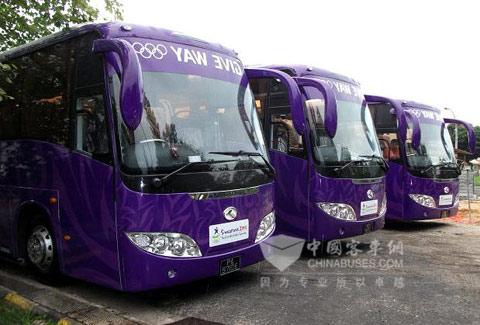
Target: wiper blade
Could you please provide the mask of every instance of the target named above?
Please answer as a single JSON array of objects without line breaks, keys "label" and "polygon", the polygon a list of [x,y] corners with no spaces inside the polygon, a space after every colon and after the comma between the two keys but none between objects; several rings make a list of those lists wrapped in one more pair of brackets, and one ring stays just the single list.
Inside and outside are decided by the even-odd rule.
[{"label": "wiper blade", "polygon": [[344,165],[340,167],[335,168],[334,171],[341,171],[350,166],[354,164],[358,164],[359,163],[367,161],[365,160],[361,159],[363,160],[352,160]]},{"label": "wiper blade", "polygon": [[389,168],[389,165],[386,159],[381,156],[376,155],[372,154],[374,155],[360,155],[360,157],[374,159],[376,159],[381,162],[381,165],[385,172],[387,172]]},{"label": "wiper blade", "polygon": [[176,169],[170,173],[162,177],[155,180],[155,185],[159,187],[160,186],[165,185],[168,180],[169,179],[187,168],[195,165],[210,164],[215,164],[219,163],[232,162],[237,160],[227,160],[215,161],[211,160],[213,161],[196,161],[187,163],[184,165]]},{"label": "wiper blade", "polygon": [[441,167],[445,167],[453,165],[457,168],[458,171],[458,165],[452,162],[445,162],[443,163],[432,165],[426,168],[421,170],[420,173],[424,174],[431,170],[431,169]]},{"label": "wiper blade", "polygon": [[208,154],[214,154],[227,155],[235,157],[245,156],[250,157],[254,156],[259,157],[261,157],[274,177],[276,173],[274,168],[271,164],[261,153],[257,152],[251,152],[240,150],[238,151],[216,151],[208,152]]}]

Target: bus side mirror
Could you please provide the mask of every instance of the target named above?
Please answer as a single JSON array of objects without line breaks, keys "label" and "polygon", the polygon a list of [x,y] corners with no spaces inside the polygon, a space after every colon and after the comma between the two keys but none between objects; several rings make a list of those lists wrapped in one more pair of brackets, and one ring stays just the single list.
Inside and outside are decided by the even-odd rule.
[{"label": "bus side mirror", "polygon": [[293,124],[297,133],[301,135],[305,134],[305,119],[301,94],[295,81],[287,74],[283,72],[271,69],[261,68],[245,68],[246,75],[249,79],[253,79],[272,78],[277,79],[286,86],[288,94],[289,103],[291,111],[292,116]]},{"label": "bus side mirror", "polygon": [[334,93],[328,85],[323,82],[319,80],[309,78],[297,77],[295,80],[300,87],[311,87],[315,88],[321,92],[324,98],[325,102],[325,119],[324,123],[327,135],[331,138],[335,136],[337,129],[337,107],[336,98]]},{"label": "bus side mirror", "polygon": [[[413,127],[412,132],[413,130],[412,139],[412,145],[413,149],[418,150],[420,147],[421,137],[421,133],[420,124],[417,116],[412,113],[409,111],[404,110],[404,114],[411,120]],[[407,128],[408,124],[404,126]]]},{"label": "bus side mirror", "polygon": [[468,141],[469,149],[470,153],[474,154],[476,149],[476,138],[474,130],[471,124],[460,120],[455,119],[445,118],[444,121],[446,123],[458,124],[462,125],[466,128],[468,136]]},{"label": "bus side mirror", "polygon": [[127,41],[120,39],[99,39],[94,41],[93,48],[94,53],[115,53],[119,56],[122,70],[121,77],[120,100],[120,109],[123,121],[129,130],[135,130],[139,125],[141,121],[143,110],[143,82],[140,64],[137,56],[132,46]]}]

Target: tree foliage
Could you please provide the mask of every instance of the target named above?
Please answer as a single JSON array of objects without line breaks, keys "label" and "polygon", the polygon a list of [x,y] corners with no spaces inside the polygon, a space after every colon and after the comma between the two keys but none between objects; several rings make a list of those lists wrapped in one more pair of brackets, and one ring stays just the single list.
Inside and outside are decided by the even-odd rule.
[{"label": "tree foliage", "polygon": [[[121,20],[123,17],[123,11],[120,0],[103,0],[104,4],[103,8],[97,8],[91,3],[95,0],[0,0],[0,52],[25,43],[60,30],[68,28],[73,25],[92,21],[100,19],[108,19]],[[10,79],[9,74],[14,73],[16,67],[4,63],[0,63],[0,81],[8,84]],[[0,85],[0,101],[4,100],[10,97]],[[100,10],[102,10],[111,17],[101,17]]]},{"label": "tree foliage", "polygon": [[122,20],[122,6],[119,0],[104,0],[104,8],[97,8],[92,4],[93,0],[2,0],[0,3],[0,52],[5,50],[28,42],[38,38],[69,27],[76,24],[88,22],[107,17],[100,17],[99,9],[103,9],[107,13],[115,20]]}]

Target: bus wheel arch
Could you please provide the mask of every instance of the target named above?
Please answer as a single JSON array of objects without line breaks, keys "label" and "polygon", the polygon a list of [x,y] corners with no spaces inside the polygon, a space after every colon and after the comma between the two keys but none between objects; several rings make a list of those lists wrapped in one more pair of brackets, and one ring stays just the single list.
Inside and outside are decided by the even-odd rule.
[{"label": "bus wheel arch", "polygon": [[[34,266],[37,271],[44,274],[55,272],[58,268],[58,261],[56,241],[53,228],[48,211],[41,205],[35,202],[26,202],[19,207],[17,215],[17,232],[18,236],[17,247],[18,256],[23,262]],[[52,265],[45,265],[42,261],[42,256],[38,254],[45,254],[45,259]],[[36,257],[35,250],[31,249],[36,247]]]}]

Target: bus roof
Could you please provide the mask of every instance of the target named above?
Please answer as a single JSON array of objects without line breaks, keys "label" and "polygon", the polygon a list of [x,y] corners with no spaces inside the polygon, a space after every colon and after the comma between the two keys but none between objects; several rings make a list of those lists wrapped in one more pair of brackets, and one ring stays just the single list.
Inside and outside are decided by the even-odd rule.
[{"label": "bus roof", "polygon": [[90,23],[74,26],[66,30],[60,31],[25,44],[8,50],[4,52],[0,53],[0,62],[8,59],[12,59],[40,49],[78,36],[90,32],[98,32],[102,38],[109,38],[132,37],[145,38],[165,41],[183,44],[203,48],[231,56],[238,57],[236,52],[219,44],[211,43],[173,31],[161,28],[131,24],[120,22],[105,22],[101,23]]},{"label": "bus roof", "polygon": [[263,67],[282,71],[287,73],[292,76],[299,77],[322,77],[331,79],[335,79],[341,81],[359,86],[360,84],[355,80],[349,77],[326,70],[318,68],[305,65],[271,65]]},{"label": "bus roof", "polygon": [[400,100],[400,101],[404,107],[420,109],[428,110],[433,111],[439,113],[441,112],[441,110],[437,108],[424,104],[412,101]]},{"label": "bus roof", "polygon": [[403,107],[410,108],[420,109],[432,111],[439,113],[441,113],[441,110],[437,108],[424,104],[413,101],[398,99],[389,98],[384,96],[381,96],[389,100],[394,101],[402,105]]}]

